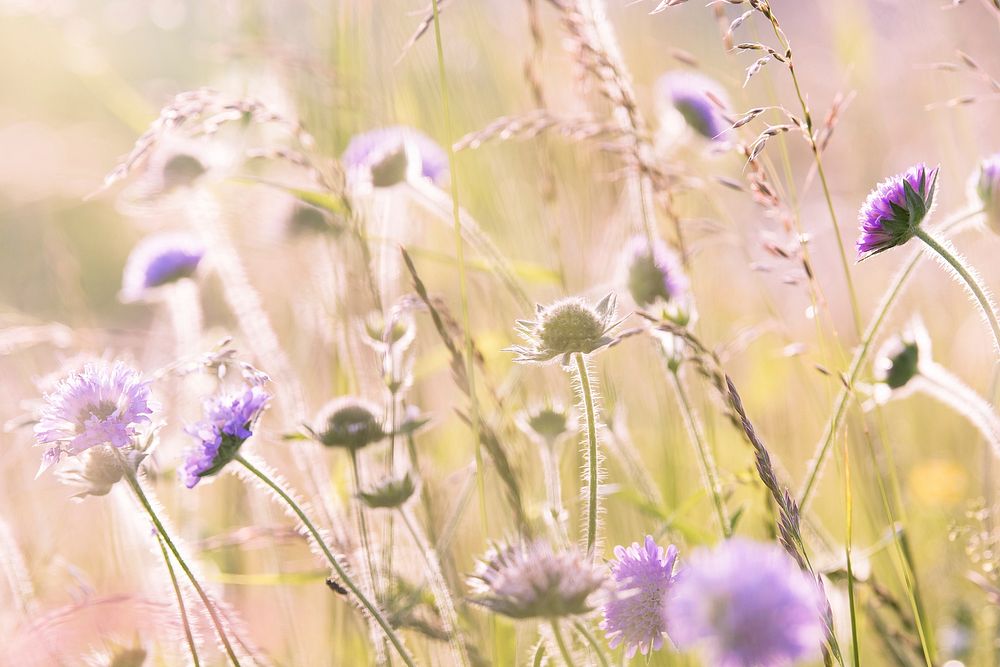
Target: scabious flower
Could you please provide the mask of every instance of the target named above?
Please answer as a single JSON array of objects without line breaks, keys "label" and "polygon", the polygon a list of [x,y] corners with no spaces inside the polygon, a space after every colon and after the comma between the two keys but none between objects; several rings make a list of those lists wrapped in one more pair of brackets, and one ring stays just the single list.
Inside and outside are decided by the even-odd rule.
[{"label": "scabious flower", "polygon": [[824,636],[824,623],[821,610],[822,595],[815,581],[799,567],[778,545],[733,538],[710,550],[702,549],[694,553],[689,563],[680,572],[665,605],[666,623],[672,640],[681,649],[701,648],[706,656],[706,662],[717,667],[778,667],[818,656]]},{"label": "scabious flower", "polygon": [[515,328],[527,344],[513,346],[505,350],[517,353],[514,362],[527,363],[543,363],[561,356],[564,364],[568,364],[570,356],[575,353],[588,354],[614,343],[615,339],[607,334],[615,327],[616,296],[611,292],[595,308],[579,298],[570,298],[559,301],[547,307],[536,306],[536,320],[518,320]]},{"label": "scabious flower", "polygon": [[148,236],[138,243],[129,255],[123,274],[121,296],[122,301],[127,302],[137,301],[147,295],[151,290],[193,275],[197,269],[205,254],[205,248],[197,238],[189,234],[169,232]]},{"label": "scabious flower", "polygon": [[575,550],[554,550],[547,542],[536,540],[494,546],[477,565],[475,573],[469,577],[468,584],[474,595],[473,601],[495,612],[515,619],[536,618],[551,619],[588,613],[594,608],[597,596],[607,588],[607,575]]},{"label": "scabious flower", "polygon": [[880,349],[873,364],[875,379],[893,390],[901,389],[920,373],[920,366],[931,361],[931,340],[920,319],[914,319],[899,333],[889,338]]},{"label": "scabious flower", "polygon": [[987,223],[994,232],[1000,233],[1000,152],[982,161],[977,172],[973,174],[973,187],[976,197],[985,210]]},{"label": "scabious flower", "polygon": [[415,494],[417,485],[412,476],[408,472],[401,476],[388,476],[367,489],[358,493],[359,498],[368,507],[372,509],[392,509],[401,507]]},{"label": "scabious flower", "polygon": [[558,406],[547,405],[519,413],[516,417],[516,423],[526,435],[534,441],[540,444],[551,447],[565,435],[569,433],[570,411]]},{"label": "scabious flower", "polygon": [[687,278],[684,274],[675,255],[660,238],[654,239],[651,248],[647,237],[639,235],[632,238],[625,247],[624,260],[628,290],[636,304],[641,307],[647,307],[659,301],[667,303],[680,299],[686,294],[689,286]]},{"label": "scabious flower", "polygon": [[234,459],[243,443],[252,435],[256,422],[270,400],[270,396],[260,385],[252,385],[233,392],[217,395],[206,400],[204,408],[205,419],[189,426],[186,430],[197,442],[186,454],[182,475],[187,488],[193,488],[204,477],[215,475]]},{"label": "scabious flower", "polygon": [[880,183],[869,195],[859,212],[860,235],[856,244],[859,261],[909,241],[932,209],[937,185],[938,168],[929,169],[921,163]]},{"label": "scabious flower", "polygon": [[313,431],[318,440],[327,447],[337,447],[355,451],[382,440],[388,435],[383,425],[383,418],[377,416],[380,412],[378,408],[366,400],[353,397],[341,397],[331,401],[319,411]]},{"label": "scabious flower", "polygon": [[723,88],[715,81],[699,73],[678,70],[666,73],[656,83],[656,96],[662,108],[677,112],[694,132],[707,139],[715,141],[724,140],[730,126],[715,100],[727,106],[727,96]]},{"label": "scabious flower", "polygon": [[444,150],[427,135],[413,128],[397,125],[372,130],[357,135],[352,138],[344,152],[341,159],[348,172],[369,182],[376,187],[388,187],[403,181],[410,173],[424,177],[441,186],[448,180],[448,158]]},{"label": "scabious flower", "polygon": [[643,545],[634,542],[630,547],[617,546],[614,551],[617,560],[610,565],[616,587],[615,596],[603,606],[603,620],[599,626],[604,630],[612,650],[624,642],[627,657],[632,658],[638,650],[645,656],[649,651],[662,649],[664,635],[667,630],[664,617],[663,607],[674,580],[674,568],[678,551],[672,544],[666,549],[658,546],[652,536],[647,536]]},{"label": "scabious flower", "polygon": [[140,426],[149,423],[153,410],[148,381],[143,380],[141,374],[124,363],[90,362],[58,383],[53,392],[44,395],[45,404],[34,430],[37,443],[48,447],[43,458],[43,469],[58,461],[63,453],[77,455],[90,448],[105,444],[120,448],[132,444]]}]

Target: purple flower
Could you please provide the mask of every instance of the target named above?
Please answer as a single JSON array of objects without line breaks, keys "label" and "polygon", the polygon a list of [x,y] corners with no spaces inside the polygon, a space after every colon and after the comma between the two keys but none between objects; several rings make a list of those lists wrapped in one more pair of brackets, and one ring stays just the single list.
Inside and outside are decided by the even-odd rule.
[{"label": "purple flower", "polygon": [[188,450],[183,468],[183,478],[186,486],[191,489],[204,477],[216,474],[237,455],[239,448],[252,434],[255,423],[270,399],[270,395],[259,386],[253,385],[237,391],[212,397],[205,402],[205,419],[188,427],[185,431],[197,440],[197,444]]},{"label": "purple flower", "polygon": [[929,213],[933,205],[937,181],[938,168],[928,169],[922,162],[901,174],[885,179],[871,192],[859,212],[859,221],[861,232],[856,244],[859,261],[907,242]]},{"label": "purple flower", "polygon": [[670,302],[686,294],[688,287],[688,282],[674,254],[661,239],[656,238],[650,248],[648,239],[644,236],[637,236],[632,238],[626,246],[625,255],[628,289],[636,304],[641,307],[646,307],[659,300]]},{"label": "purple flower", "polygon": [[372,130],[354,136],[350,141],[341,158],[348,172],[359,173],[373,180],[375,185],[391,185],[402,180],[406,173],[409,161],[418,159],[420,166],[419,173],[436,184],[443,185],[448,179],[448,158],[446,152],[431,138],[418,130],[405,126],[397,125]]},{"label": "purple flower", "polygon": [[715,81],[701,74],[679,70],[666,73],[660,77],[656,85],[657,96],[661,103],[677,111],[691,128],[701,136],[714,141],[723,140],[731,125],[725,118],[715,99],[725,105],[727,97],[723,88]]},{"label": "purple flower", "polygon": [[593,610],[592,598],[607,585],[606,575],[576,550],[555,551],[548,543],[541,540],[494,546],[478,564],[476,571],[468,580],[475,602],[495,612],[515,619],[534,618],[553,618],[583,614]]},{"label": "purple flower", "polygon": [[814,580],[806,573],[778,545],[733,538],[710,550],[703,549],[694,553],[689,564],[680,571],[665,606],[666,620],[672,639],[681,650],[700,646],[706,654],[706,663],[720,667],[777,667],[818,656],[825,629],[821,610],[822,594]]},{"label": "purple flower", "polygon": [[995,232],[1000,232],[1000,152],[983,160],[980,164],[978,174],[974,175],[975,192],[985,211],[988,223]]},{"label": "purple flower", "polygon": [[141,299],[149,290],[193,275],[202,259],[205,252],[204,246],[194,237],[188,234],[168,232],[149,236],[140,241],[129,255],[123,274],[121,299],[127,303]]},{"label": "purple flower", "polygon": [[646,536],[644,546],[634,543],[629,547],[617,546],[614,551],[617,560],[610,565],[616,584],[616,596],[603,606],[604,619],[599,626],[605,631],[611,649],[625,642],[627,658],[632,658],[638,649],[644,656],[650,651],[662,648],[666,626],[662,607],[674,580],[674,567],[678,550],[672,545],[665,550],[657,545],[652,536]]},{"label": "purple flower", "polygon": [[148,381],[144,381],[140,373],[123,363],[91,362],[58,383],[54,391],[45,395],[45,403],[39,421],[34,428],[36,441],[40,444],[49,446],[43,458],[43,468],[57,462],[63,453],[75,455],[98,445],[109,444],[119,448],[128,445],[137,434],[138,425],[150,422],[150,416],[153,412]]}]

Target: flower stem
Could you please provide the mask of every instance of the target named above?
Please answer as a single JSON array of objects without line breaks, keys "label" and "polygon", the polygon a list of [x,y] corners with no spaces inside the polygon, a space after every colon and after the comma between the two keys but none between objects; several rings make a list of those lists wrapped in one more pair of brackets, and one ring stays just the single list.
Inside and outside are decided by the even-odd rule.
[{"label": "flower stem", "polygon": [[576,664],[568,648],[564,638],[557,619],[553,618],[550,622],[553,634],[555,640],[561,655],[567,667],[575,667]]},{"label": "flower stem", "polygon": [[319,532],[301,508],[288,493],[263,472],[238,453],[234,459],[242,465],[281,498],[297,516],[302,523],[337,574],[340,580],[351,592],[382,629],[404,662],[409,667],[415,667],[414,661],[402,643],[399,637],[381,612],[367,597],[353,581],[343,566],[327,546]]},{"label": "flower stem", "polygon": [[597,534],[598,494],[599,476],[598,441],[594,398],[586,359],[582,353],[575,353],[576,370],[579,377],[581,395],[585,410],[585,416],[587,425],[588,451],[586,463],[588,478],[588,503],[586,536],[587,554],[592,555],[595,549]]},{"label": "flower stem", "polygon": [[226,653],[234,666],[239,667],[240,663],[226,634],[221,620],[213,603],[183,558],[158,517],[136,476],[130,469],[125,467],[125,478],[142,506],[149,516],[156,529],[159,538],[165,543],[196,591],[210,617]]},{"label": "flower stem", "polygon": [[1000,355],[1000,323],[992,303],[977,279],[959,256],[949,248],[950,244],[946,241],[940,241],[922,228],[916,227],[915,235],[952,267],[978,303],[990,325],[994,338],[996,354]]},{"label": "flower stem", "polygon": [[[359,528],[365,560],[366,560],[371,581],[371,589],[375,596],[377,576],[371,546],[370,537],[365,514],[365,509],[360,503],[356,506]],[[350,450],[354,487],[354,492],[356,495],[361,493],[361,489],[359,469],[357,453],[354,449]]]},{"label": "flower stem", "polygon": [[159,533],[157,533],[157,541],[161,551],[171,582],[177,601],[185,637],[191,653],[194,667],[200,667],[200,662],[193,634],[190,625],[181,590],[165,544],[163,539]]},{"label": "flower stem", "polygon": [[573,623],[575,628],[591,647],[595,653],[601,666],[602,667],[610,667],[609,662],[601,646],[589,629],[585,622],[578,620]]}]

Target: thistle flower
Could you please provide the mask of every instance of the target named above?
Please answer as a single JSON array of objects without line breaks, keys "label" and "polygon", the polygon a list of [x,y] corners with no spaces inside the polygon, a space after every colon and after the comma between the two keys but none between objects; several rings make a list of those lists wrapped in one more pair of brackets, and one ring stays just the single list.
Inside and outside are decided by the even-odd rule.
[{"label": "thistle flower", "polygon": [[446,182],[448,177],[448,156],[435,141],[422,132],[406,126],[389,126],[368,131],[353,137],[344,152],[341,159],[347,171],[377,187],[388,187],[404,181],[410,174],[421,176],[440,186]]},{"label": "thistle flower", "polygon": [[1000,233],[1000,152],[985,159],[980,163],[978,172],[973,174],[973,189],[975,194],[985,211],[987,223],[994,232]]},{"label": "thistle flower", "polygon": [[199,240],[189,234],[168,232],[149,236],[140,241],[130,253],[124,270],[120,297],[123,302],[134,302],[144,297],[151,290],[193,275],[204,256],[206,250]]},{"label": "thistle flower", "polygon": [[629,241],[624,252],[624,261],[628,290],[636,304],[641,307],[647,307],[658,301],[669,303],[682,298],[688,291],[688,282],[674,254],[661,239],[655,238],[651,248],[646,236],[636,236]]},{"label": "thistle flower", "polygon": [[469,577],[468,584],[474,595],[473,601],[495,612],[514,619],[537,618],[551,619],[588,613],[594,608],[595,597],[607,587],[607,576],[575,550],[556,551],[547,543],[541,540],[494,546],[477,565],[475,573]]},{"label": "thistle flower", "polygon": [[903,173],[884,180],[869,195],[859,212],[860,235],[856,244],[859,261],[909,241],[932,209],[937,185],[938,168],[928,169],[922,162]]},{"label": "thistle flower", "polygon": [[392,509],[401,507],[415,494],[417,484],[408,472],[401,476],[387,477],[378,482],[367,490],[358,493],[359,498],[368,507],[374,509]]},{"label": "thistle flower", "polygon": [[824,636],[824,623],[821,611],[822,595],[815,581],[800,569],[780,546],[735,538],[726,541],[710,551],[702,549],[694,553],[689,564],[681,570],[665,605],[667,626],[673,641],[680,649],[703,648],[707,663],[719,667],[776,667],[818,656]]},{"label": "thistle flower", "polygon": [[105,444],[120,448],[132,444],[140,425],[149,423],[153,411],[148,382],[143,380],[141,374],[124,363],[91,362],[58,383],[54,391],[45,395],[45,404],[34,430],[37,444],[49,446],[43,457],[42,470],[58,461],[63,453],[77,455],[90,448]]},{"label": "thistle flower", "polygon": [[679,114],[690,128],[702,137],[715,141],[723,140],[730,126],[719,107],[713,99],[727,106],[727,96],[723,88],[715,81],[703,75],[687,71],[673,71],[662,75],[656,84],[656,96],[661,108],[667,111],[672,110]]},{"label": "thistle flower", "polygon": [[644,656],[651,650],[659,650],[663,644],[663,637],[666,632],[663,607],[674,580],[674,567],[678,550],[672,545],[665,549],[658,546],[652,536],[646,536],[643,547],[634,542],[630,547],[617,546],[614,551],[617,560],[611,564],[611,571],[616,584],[616,595],[603,606],[604,619],[599,626],[605,631],[611,649],[615,648],[624,642],[627,658],[632,658],[638,649]]},{"label": "thistle flower", "polygon": [[562,356],[564,365],[569,363],[570,356],[575,353],[588,354],[614,343],[615,339],[607,334],[619,323],[614,322],[617,301],[614,294],[610,293],[594,308],[580,298],[570,298],[559,301],[547,307],[536,306],[536,320],[517,320],[516,330],[528,344],[523,346],[518,345],[505,349],[518,354],[513,361],[521,363],[543,363]]},{"label": "thistle flower", "polygon": [[183,468],[183,478],[186,488],[193,488],[204,477],[215,475],[234,459],[243,443],[252,435],[256,423],[271,397],[260,385],[252,385],[233,392],[217,395],[206,400],[204,408],[205,419],[185,429],[198,442],[187,452]]},{"label": "thistle flower", "polygon": [[377,415],[380,411],[376,406],[362,399],[351,397],[341,397],[331,401],[321,409],[312,430],[317,440],[327,447],[338,447],[350,450],[358,450],[382,440],[388,436],[383,424],[383,419]]}]

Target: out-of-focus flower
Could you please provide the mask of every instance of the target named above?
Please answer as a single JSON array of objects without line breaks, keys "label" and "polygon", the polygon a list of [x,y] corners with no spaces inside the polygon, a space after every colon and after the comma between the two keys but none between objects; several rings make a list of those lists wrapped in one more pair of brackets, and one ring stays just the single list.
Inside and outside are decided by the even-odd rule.
[{"label": "out-of-focus flower", "polygon": [[920,365],[931,362],[931,340],[920,319],[914,319],[899,333],[887,339],[876,356],[873,366],[875,379],[895,391],[903,388],[920,373]]},{"label": "out-of-focus flower", "polygon": [[628,290],[636,304],[641,307],[647,307],[659,301],[668,303],[686,296],[689,284],[675,255],[661,239],[655,237],[651,248],[647,237],[639,235],[632,238],[625,247],[624,258]]},{"label": "out-of-focus flower", "polygon": [[680,115],[691,129],[704,138],[715,141],[724,140],[730,125],[716,101],[728,107],[726,91],[715,81],[701,74],[688,71],[673,71],[662,75],[656,84],[656,97],[664,112],[674,111]]},{"label": "out-of-focus flower", "polygon": [[856,244],[859,261],[909,241],[932,209],[937,185],[938,168],[929,169],[921,163],[900,174],[890,177],[879,184],[868,196],[859,213],[860,235]]},{"label": "out-of-focus flower", "polygon": [[516,421],[521,430],[533,440],[541,444],[551,447],[563,436],[569,432],[570,411],[558,406],[544,406],[519,413],[516,417]]},{"label": "out-of-focus flower", "polygon": [[374,509],[392,509],[402,507],[416,493],[416,483],[408,472],[401,476],[393,476],[385,478],[367,489],[359,492],[358,496],[367,507]]},{"label": "out-of-focus flower", "polygon": [[602,608],[604,618],[600,625],[605,632],[611,649],[624,643],[627,657],[632,658],[638,650],[645,656],[649,651],[662,649],[664,635],[667,631],[663,610],[666,598],[674,580],[674,567],[678,551],[672,544],[666,549],[658,546],[652,536],[647,536],[643,545],[634,542],[630,547],[617,546],[614,551],[617,560],[610,565],[616,588],[614,596]]},{"label": "out-of-focus flower", "polygon": [[126,263],[123,275],[120,297],[124,302],[136,301],[148,295],[149,291],[167,284],[192,276],[197,269],[205,254],[205,248],[197,238],[189,234],[174,232],[169,232],[149,236],[140,241],[131,252]]},{"label": "out-of-focus flower", "polygon": [[477,565],[475,573],[469,577],[468,583],[474,595],[473,601],[495,612],[515,619],[534,618],[555,618],[584,614],[594,609],[599,592],[605,591],[608,585],[606,574],[575,550],[555,550],[547,543],[540,540],[493,546]]},{"label": "out-of-focus flower", "polygon": [[973,190],[978,201],[984,209],[986,216],[987,223],[994,232],[1000,233],[1000,152],[981,161],[978,170],[972,176]]},{"label": "out-of-focus flower", "polygon": [[352,397],[340,397],[331,401],[319,411],[313,431],[318,440],[327,447],[337,447],[352,450],[358,450],[384,439],[388,435],[383,424],[383,420],[379,415],[379,409],[371,403],[363,399]]},{"label": "out-of-focus flower", "polygon": [[350,141],[341,158],[344,165],[349,174],[376,187],[389,187],[397,184],[412,176],[420,176],[442,186],[448,179],[448,158],[444,150],[431,138],[418,130],[404,126],[389,126],[368,131],[354,136]]},{"label": "out-of-focus flower", "polygon": [[121,448],[133,443],[140,425],[148,424],[153,411],[148,381],[143,380],[141,374],[123,362],[109,363],[101,361],[88,363],[79,371],[73,373],[58,383],[53,391],[44,396],[45,404],[34,430],[37,443],[48,447],[43,457],[43,469],[58,461],[63,453],[77,455],[90,448],[105,444]]},{"label": "out-of-focus flower", "polygon": [[139,465],[146,456],[146,452],[138,449],[122,454],[116,451],[109,445],[101,445],[91,448],[76,457],[69,459],[55,472],[60,482],[79,489],[73,498],[82,499],[88,496],[100,496],[107,495],[116,483],[122,479],[128,466],[133,474],[137,471]]},{"label": "out-of-focus flower", "polygon": [[695,552],[686,566],[681,569],[666,604],[666,621],[671,639],[683,650],[701,647],[707,663],[719,667],[778,667],[818,656],[825,632],[822,611],[822,593],[814,580],[799,568],[787,553],[777,545],[733,538],[710,550],[702,549]]},{"label": "out-of-focus flower", "polygon": [[611,292],[595,308],[579,298],[564,299],[546,307],[536,306],[536,320],[518,320],[515,328],[527,344],[512,346],[505,351],[516,352],[515,363],[543,363],[561,356],[564,364],[568,364],[570,355],[577,353],[589,354],[615,342],[608,334],[615,327],[616,297]]},{"label": "out-of-focus flower", "polygon": [[189,426],[186,430],[198,442],[187,452],[183,468],[183,478],[186,486],[191,489],[204,477],[217,474],[236,456],[241,446],[252,434],[257,421],[270,399],[270,395],[259,385],[251,385],[230,393],[225,393],[209,398],[204,405],[205,419]]}]

